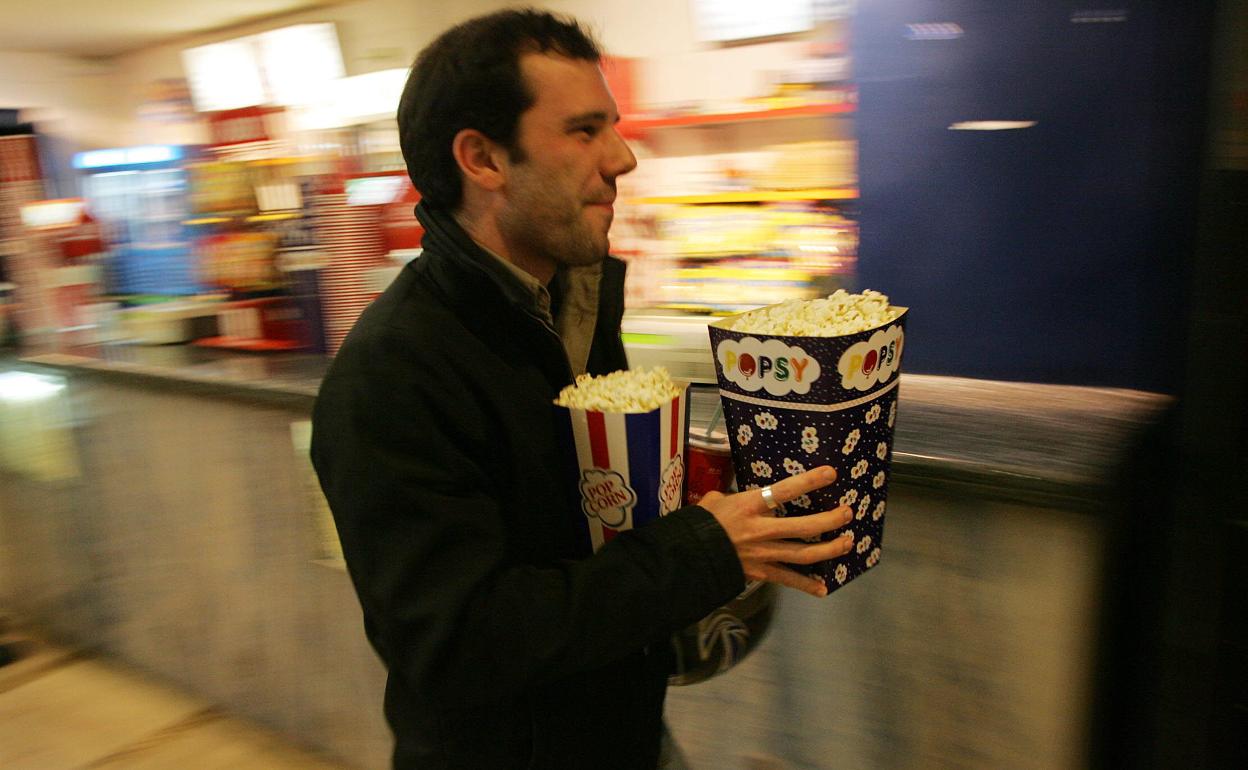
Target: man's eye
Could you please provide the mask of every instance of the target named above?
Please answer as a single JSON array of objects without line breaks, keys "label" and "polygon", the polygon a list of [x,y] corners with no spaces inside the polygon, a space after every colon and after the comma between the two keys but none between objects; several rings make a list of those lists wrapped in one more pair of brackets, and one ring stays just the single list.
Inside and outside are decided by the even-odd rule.
[{"label": "man's eye", "polygon": [[599,131],[598,126],[589,125],[581,126],[574,129],[574,133],[580,134],[589,138],[596,136]]}]

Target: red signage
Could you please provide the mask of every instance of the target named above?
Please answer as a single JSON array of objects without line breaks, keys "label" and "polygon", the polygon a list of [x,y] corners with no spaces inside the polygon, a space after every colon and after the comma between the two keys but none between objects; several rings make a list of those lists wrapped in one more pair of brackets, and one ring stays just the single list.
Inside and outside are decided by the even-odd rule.
[{"label": "red signage", "polygon": [[272,138],[269,124],[270,116],[280,112],[281,108],[256,106],[210,113],[208,118],[211,135],[211,146],[220,147],[266,141]]}]

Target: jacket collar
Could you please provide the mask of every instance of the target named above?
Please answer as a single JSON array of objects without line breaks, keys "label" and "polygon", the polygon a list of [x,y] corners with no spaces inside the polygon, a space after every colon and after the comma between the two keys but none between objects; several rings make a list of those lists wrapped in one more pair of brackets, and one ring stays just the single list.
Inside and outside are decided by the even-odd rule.
[{"label": "jacket collar", "polygon": [[416,207],[415,214],[425,230],[422,245],[424,252],[420,260],[426,261],[440,287],[449,298],[478,303],[485,299],[483,292],[491,289],[502,294],[506,301],[533,314],[534,299],[531,290],[509,273],[505,265],[498,264],[498,258],[486,251],[467,234],[450,213],[421,201]]},{"label": "jacket collar", "polygon": [[[422,202],[416,206],[415,214],[425,229],[422,260],[446,296],[455,301],[479,307],[490,291],[500,293],[507,303],[541,320],[532,291],[514,276],[499,260],[474,241],[448,211]],[[608,256],[602,263],[580,267],[562,268],[556,278],[562,291],[562,306],[555,323],[557,333],[563,342],[573,371],[578,374],[585,371],[602,296],[613,297],[623,292],[624,264]]]}]

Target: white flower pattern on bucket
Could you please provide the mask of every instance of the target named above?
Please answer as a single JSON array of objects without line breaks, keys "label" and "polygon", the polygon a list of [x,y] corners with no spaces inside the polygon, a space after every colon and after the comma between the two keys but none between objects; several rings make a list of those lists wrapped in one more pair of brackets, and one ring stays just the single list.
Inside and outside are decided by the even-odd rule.
[{"label": "white flower pattern on bucket", "polygon": [[760,477],[769,478],[772,476],[772,469],[770,465],[764,461],[760,460],[758,461],[754,461],[751,465],[751,469],[755,475]]},{"label": "white flower pattern on bucket", "polygon": [[806,494],[804,494],[794,499],[790,502],[797,506],[808,510],[812,504],[811,498]]},{"label": "white flower pattern on bucket", "polygon": [[872,517],[873,521],[878,521],[884,515],[887,501],[881,500],[876,505],[872,513]]},{"label": "white flower pattern on bucket", "polygon": [[885,460],[887,455],[888,447],[887,443],[882,441],[877,444],[876,453],[877,458],[881,460]]},{"label": "white flower pattern on bucket", "polygon": [[890,428],[894,426],[897,404],[896,399],[891,403],[887,423]]},{"label": "white flower pattern on bucket", "polygon": [[868,462],[864,459],[855,464],[851,469],[851,478],[857,479],[863,476],[868,470],[869,466]]},{"label": "white flower pattern on bucket", "polygon": [[869,554],[865,562],[865,563],[868,568],[873,567],[877,564],[880,558],[881,552],[880,548],[877,547]]},{"label": "white flower pattern on bucket", "polygon": [[859,502],[855,519],[860,520],[864,519],[870,506],[871,496],[867,493]]},{"label": "white flower pattern on bucket", "polygon": [[860,554],[864,553],[871,547],[872,539],[870,535],[866,535],[856,544],[856,552]]},{"label": "white flower pattern on bucket", "polygon": [[785,457],[783,461],[785,470],[791,475],[797,475],[806,471],[806,469],[803,464],[798,461],[788,457]]},{"label": "white flower pattern on bucket", "polygon": [[738,446],[747,446],[753,437],[753,429],[748,425],[742,425],[738,427],[737,436]]},{"label": "white flower pattern on bucket", "polygon": [[816,428],[813,426],[808,426],[803,429],[801,436],[801,448],[809,454],[813,454],[817,449],[819,445],[819,441]]},{"label": "white flower pattern on bucket", "polygon": [[838,564],[834,572],[834,577],[838,584],[844,584],[848,576],[848,570],[845,564]]},{"label": "white flower pattern on bucket", "polygon": [[867,424],[872,424],[878,420],[881,413],[881,409],[879,404],[875,404],[866,412],[865,420]]},{"label": "white flower pattern on bucket", "polygon": [[754,421],[757,426],[765,430],[776,430],[778,426],[778,420],[771,412],[761,412],[755,416]]},{"label": "white flower pattern on bucket", "polygon": [[840,505],[851,506],[858,500],[858,492],[854,489],[850,489],[843,494],[840,499]]},{"label": "white flower pattern on bucket", "polygon": [[881,488],[885,482],[885,474],[883,469],[876,474],[872,480],[872,484],[875,489]]},{"label": "white flower pattern on bucket", "polygon": [[842,454],[849,455],[854,451],[857,443],[861,436],[859,429],[855,428],[846,436],[842,449]]}]

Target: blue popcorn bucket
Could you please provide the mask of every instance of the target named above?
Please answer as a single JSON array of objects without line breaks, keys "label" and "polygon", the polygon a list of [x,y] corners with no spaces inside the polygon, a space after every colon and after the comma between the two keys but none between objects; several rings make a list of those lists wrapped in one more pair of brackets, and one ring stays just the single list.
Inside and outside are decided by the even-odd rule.
[{"label": "blue popcorn bucket", "polygon": [[677,383],[679,394],[658,408],[644,413],[617,413],[555,407],[566,415],[564,442],[572,461],[569,470],[583,517],[577,522],[587,554],[595,552],[617,534],[667,514],[681,506],[684,496],[688,387],[686,383]]},{"label": "blue popcorn bucket", "polygon": [[851,530],[855,544],[845,557],[797,569],[822,578],[831,593],[876,565],[881,557],[907,308],[899,308],[900,315],[886,324],[853,334],[825,337],[798,337],[739,332],[725,327],[732,318],[708,326],[736,476],[740,490],[759,488],[814,467],[830,465],[837,469],[837,482],[786,504],[783,516],[805,515],[849,504],[855,516],[844,528],[823,536],[826,541]]}]

